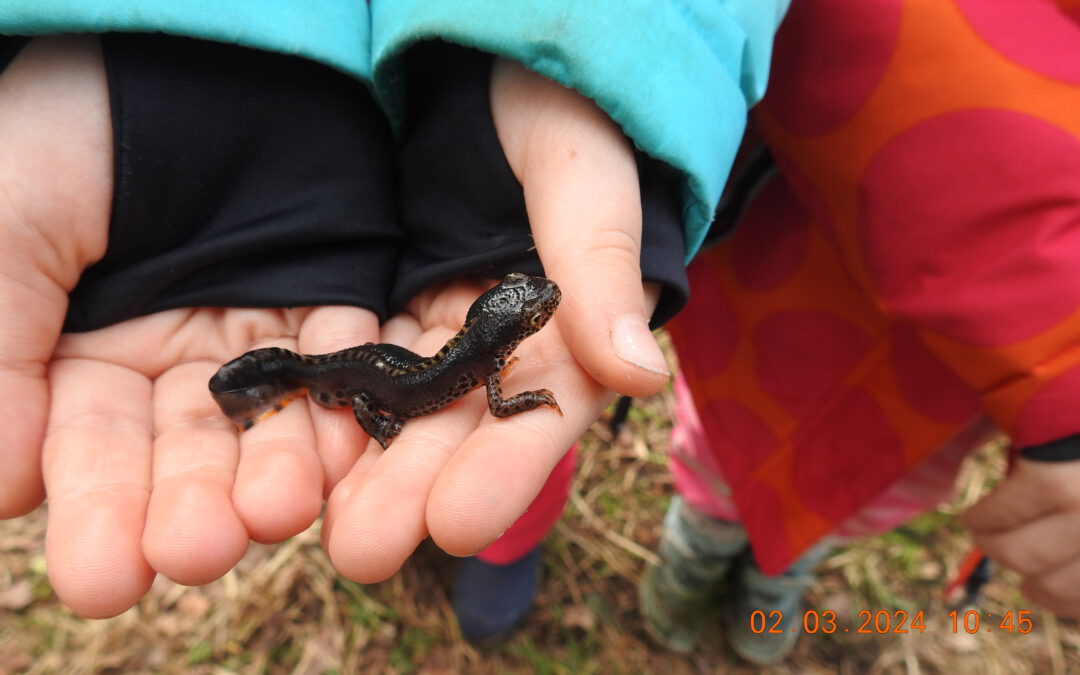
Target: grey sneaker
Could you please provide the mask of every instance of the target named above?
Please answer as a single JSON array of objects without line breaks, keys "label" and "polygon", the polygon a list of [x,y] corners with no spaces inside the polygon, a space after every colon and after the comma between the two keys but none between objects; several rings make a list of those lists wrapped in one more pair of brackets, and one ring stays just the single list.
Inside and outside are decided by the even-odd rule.
[{"label": "grey sneaker", "polygon": [[[802,611],[805,592],[817,577],[811,573],[814,566],[829,553],[832,547],[823,542],[806,552],[783,574],[769,578],[759,571],[749,552],[739,560],[739,566],[732,578],[724,614],[725,631],[730,645],[741,657],[752,663],[762,666],[774,665],[784,660],[794,648],[802,631]],[[762,616],[752,617],[754,611],[762,611]],[[770,632],[770,627],[778,627],[780,631]]]},{"label": "grey sneaker", "polygon": [[705,630],[716,626],[720,585],[732,563],[747,547],[746,533],[740,525],[712,518],[693,509],[678,495],[672,501],[665,518],[658,551],[662,562],[657,566],[650,565],[646,570],[639,587],[639,602],[646,629],[657,642],[676,652],[689,653],[694,649]]}]

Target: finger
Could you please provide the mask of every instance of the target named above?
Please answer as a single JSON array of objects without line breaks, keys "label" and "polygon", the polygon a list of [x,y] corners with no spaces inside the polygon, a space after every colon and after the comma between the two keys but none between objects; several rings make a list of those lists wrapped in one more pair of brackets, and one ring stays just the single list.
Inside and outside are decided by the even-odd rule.
[{"label": "finger", "polygon": [[[231,493],[234,507],[250,538],[263,543],[279,542],[309,528],[322,509],[322,473],[314,445],[314,436],[307,406],[301,401],[287,406],[268,422],[258,424],[239,436],[240,453]],[[163,386],[183,388],[174,398],[169,388],[160,390],[171,406],[163,413],[162,423],[186,431],[185,437],[206,437],[210,434],[223,441],[218,433],[223,428],[227,433],[225,457],[235,452],[235,430],[225,419],[207,391],[206,384],[217,364],[188,365],[171,370]]]},{"label": "finger", "polygon": [[1063,617],[1072,618],[1080,617],[1080,602],[1064,600],[1055,593],[1044,591],[1038,583],[1025,581],[1020,584],[1019,589],[1023,596],[1035,606]]},{"label": "finger", "polygon": [[977,534],[987,534],[1012,530],[1026,523],[1058,511],[1066,511],[1080,505],[1080,461],[1047,463],[1018,458],[1012,472],[996,490],[968,510],[963,517],[964,524]]},{"label": "finger", "polygon": [[1064,617],[1080,618],[1080,560],[1075,559],[1046,573],[1025,578],[1021,585],[1021,592],[1030,600],[1036,604]]},{"label": "finger", "polygon": [[[314,424],[315,441],[323,474],[323,494],[328,495],[333,487],[347,474],[367,446],[368,437],[359,426],[350,410],[327,410],[309,402],[312,420]],[[298,348],[302,353],[311,354],[328,353],[378,340],[378,321],[376,316],[368,310],[346,307],[325,307],[312,310],[303,323],[298,338]]]},{"label": "finger", "polygon": [[390,319],[383,325],[379,340],[381,342],[403,345],[415,344],[422,333],[419,322],[409,314],[401,314]]},{"label": "finger", "polygon": [[647,301],[642,285],[640,265],[642,218],[638,174],[630,143],[612,121],[589,100],[509,61],[500,61],[492,75],[492,106],[496,129],[508,159],[524,189],[525,201],[537,248],[547,274],[563,288],[563,300],[557,324],[573,354],[594,379],[619,392],[634,396],[657,393],[670,376],[663,354],[647,326],[655,296]]},{"label": "finger", "polygon": [[155,573],[144,557],[141,540],[149,501],[151,466],[151,384],[146,377],[116,365],[80,360],[54,361],[49,373],[54,394],[43,453],[44,474],[50,500],[45,552],[50,580],[61,600],[78,614],[96,618],[114,616],[132,606],[147,592]]},{"label": "finger", "polygon": [[240,435],[241,454],[233,492],[233,502],[251,538],[262,543],[280,542],[309,528],[321,511],[324,491],[324,474],[316,447],[316,437],[307,401],[300,400],[286,406],[269,420],[256,425]]},{"label": "finger", "polygon": [[[444,550],[455,555],[471,555],[481,550],[504,532],[529,506],[569,447],[594,420],[613,395],[586,375],[563,348],[559,351],[542,342],[522,350],[513,374],[505,383],[505,391],[513,392],[544,387],[553,391],[563,411],[562,417],[548,408],[540,408],[499,420],[485,414],[479,426],[447,462],[431,492],[426,515],[432,538]],[[557,343],[558,332],[544,336]]]},{"label": "finger", "polygon": [[[396,572],[427,534],[426,505],[432,486],[447,460],[476,425],[486,406],[483,392],[476,391],[437,413],[411,420],[389,449],[380,455],[377,462],[349,474],[337,488],[348,491],[348,497],[336,503],[327,549],[336,568],[348,578],[363,583],[382,581]],[[449,331],[440,331],[438,341],[429,333],[417,348],[424,353],[436,350],[450,336]]]},{"label": "finger", "polygon": [[237,468],[239,451],[236,432],[216,408],[205,387],[217,364],[195,362],[175,367],[162,374],[155,383],[153,391],[157,437],[154,444],[153,491],[149,506],[143,544],[147,558],[156,569],[178,583],[192,585],[206,583],[220,577],[238,562],[248,547],[248,532],[233,503],[232,492]]},{"label": "finger", "polygon": [[[251,538],[262,543],[278,542],[306,530],[321,512],[324,490],[324,473],[317,449],[312,413],[317,408],[302,398],[291,402],[269,419],[257,424],[240,435],[240,457],[232,492],[234,505]],[[279,340],[252,345],[252,348],[276,346],[297,350],[297,345]]]},{"label": "finger", "polygon": [[369,446],[360,456],[347,473],[333,488],[327,498],[321,529],[321,544],[324,550],[329,552],[329,543],[337,521],[337,517],[342,508],[351,498],[352,494],[364,484],[367,477],[377,463],[384,451],[375,441],[370,441]]},{"label": "finger", "polygon": [[1076,536],[1080,523],[1080,513],[1073,511],[1056,513],[1027,522],[1011,530],[986,533],[975,533],[975,544],[994,560],[1026,576],[1041,574],[1058,567],[1075,558],[1080,558],[1080,540]]},{"label": "finger", "polygon": [[[365,450],[362,445],[358,459],[344,470],[340,478],[335,481],[328,496],[321,531],[321,538],[323,549],[329,551],[329,541],[340,509],[349,499],[354,490],[363,484],[365,478],[384,452],[375,442],[370,442]],[[383,326],[378,341],[402,345],[416,344],[423,331],[419,322],[412,314],[402,313],[388,320]],[[365,433],[362,438],[368,439]]]},{"label": "finger", "polygon": [[389,449],[370,467],[360,466],[339,484],[338,489],[344,488],[348,493],[335,510],[326,549],[336,569],[348,578],[361,583],[376,583],[393,575],[428,534],[425,513],[428,496],[439,472],[449,457],[475,424],[477,415],[466,412],[483,403],[470,395],[471,401],[459,401],[446,410],[426,418],[411,421]]},{"label": "finger", "polygon": [[0,328],[0,428],[4,428],[5,442],[0,453],[0,518],[15,517],[37,507],[44,495],[41,468],[41,446],[45,432],[49,402],[45,365],[58,338],[67,304],[66,290],[72,288],[85,265],[103,254],[111,192],[111,129],[100,53],[93,38],[67,36],[63,38],[39,38],[30,43],[0,76],[0,184],[4,188],[0,195],[0,314],[5,318]]}]

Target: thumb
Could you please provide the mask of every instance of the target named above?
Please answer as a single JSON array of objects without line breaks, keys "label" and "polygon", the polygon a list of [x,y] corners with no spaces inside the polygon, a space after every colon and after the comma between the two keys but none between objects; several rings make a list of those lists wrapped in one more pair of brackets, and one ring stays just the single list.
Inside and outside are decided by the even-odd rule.
[{"label": "thumb", "polygon": [[626,395],[641,396],[659,392],[670,376],[664,356],[648,328],[648,318],[657,299],[658,289],[643,287],[640,266],[642,220],[640,190],[633,150],[618,126],[588,99],[510,61],[499,61],[492,74],[492,111],[497,132],[509,163],[523,187],[526,206],[538,252],[547,274],[562,287],[564,301],[556,320],[565,342],[582,367],[602,385]]},{"label": "thumb", "polygon": [[84,268],[103,254],[107,236],[112,184],[111,128],[105,75],[96,38],[69,36],[36,39],[26,46],[6,70],[0,84],[0,182],[3,187],[0,203],[0,321],[0,428],[5,432],[0,458],[0,519],[18,516],[35,508],[44,498],[41,452],[50,400],[46,369],[61,329],[67,305],[67,291],[74,286]]},{"label": "thumb", "polygon": [[[58,334],[62,314],[49,316],[41,308],[31,315],[27,313],[27,307],[40,308],[50,303],[48,298],[42,298],[37,289],[23,286],[3,277],[0,281],[0,315],[25,317],[30,320],[9,322],[0,329],[0,428],[4,429],[5,441],[0,457],[4,467],[0,481],[0,519],[16,517],[33,510],[44,498],[40,449],[44,437],[49,398],[45,363]],[[51,303],[63,308],[65,299],[62,295]],[[11,263],[9,256],[3,255],[0,264]],[[9,215],[0,212],[0,220]]]}]

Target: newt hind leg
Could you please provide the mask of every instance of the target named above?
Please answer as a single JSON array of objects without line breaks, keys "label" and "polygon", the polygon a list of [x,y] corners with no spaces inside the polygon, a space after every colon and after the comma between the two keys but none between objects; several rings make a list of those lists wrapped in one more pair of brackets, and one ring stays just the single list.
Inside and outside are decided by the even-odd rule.
[{"label": "newt hind leg", "polygon": [[357,421],[367,434],[376,440],[384,450],[388,448],[392,441],[401,431],[405,422],[403,418],[387,413],[379,411],[365,394],[357,394],[352,400],[354,415]]},{"label": "newt hind leg", "polygon": [[562,412],[552,392],[547,389],[542,389],[523,392],[505,399],[502,395],[500,373],[495,373],[487,377],[486,385],[489,410],[493,416],[503,418],[543,406],[554,408],[561,416]]}]

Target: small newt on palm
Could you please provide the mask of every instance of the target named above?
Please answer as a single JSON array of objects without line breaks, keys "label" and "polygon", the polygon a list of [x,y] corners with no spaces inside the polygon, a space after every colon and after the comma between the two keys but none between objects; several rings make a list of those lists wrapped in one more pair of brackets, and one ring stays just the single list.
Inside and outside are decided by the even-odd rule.
[{"label": "small newt on palm", "polygon": [[470,308],[462,328],[432,357],[422,357],[399,345],[370,343],[327,354],[305,355],[275,347],[252,350],[222,366],[209,381],[210,392],[224,413],[243,431],[305,393],[322,408],[352,407],[357,423],[386,449],[409,419],[436,412],[477,387],[486,385],[489,410],[495,417],[505,417],[546,405],[562,413],[551,391],[544,389],[528,391],[503,399],[500,378],[517,358],[509,356],[521,341],[544,327],[562,299],[558,286],[549,279],[512,273],[479,297]]}]

